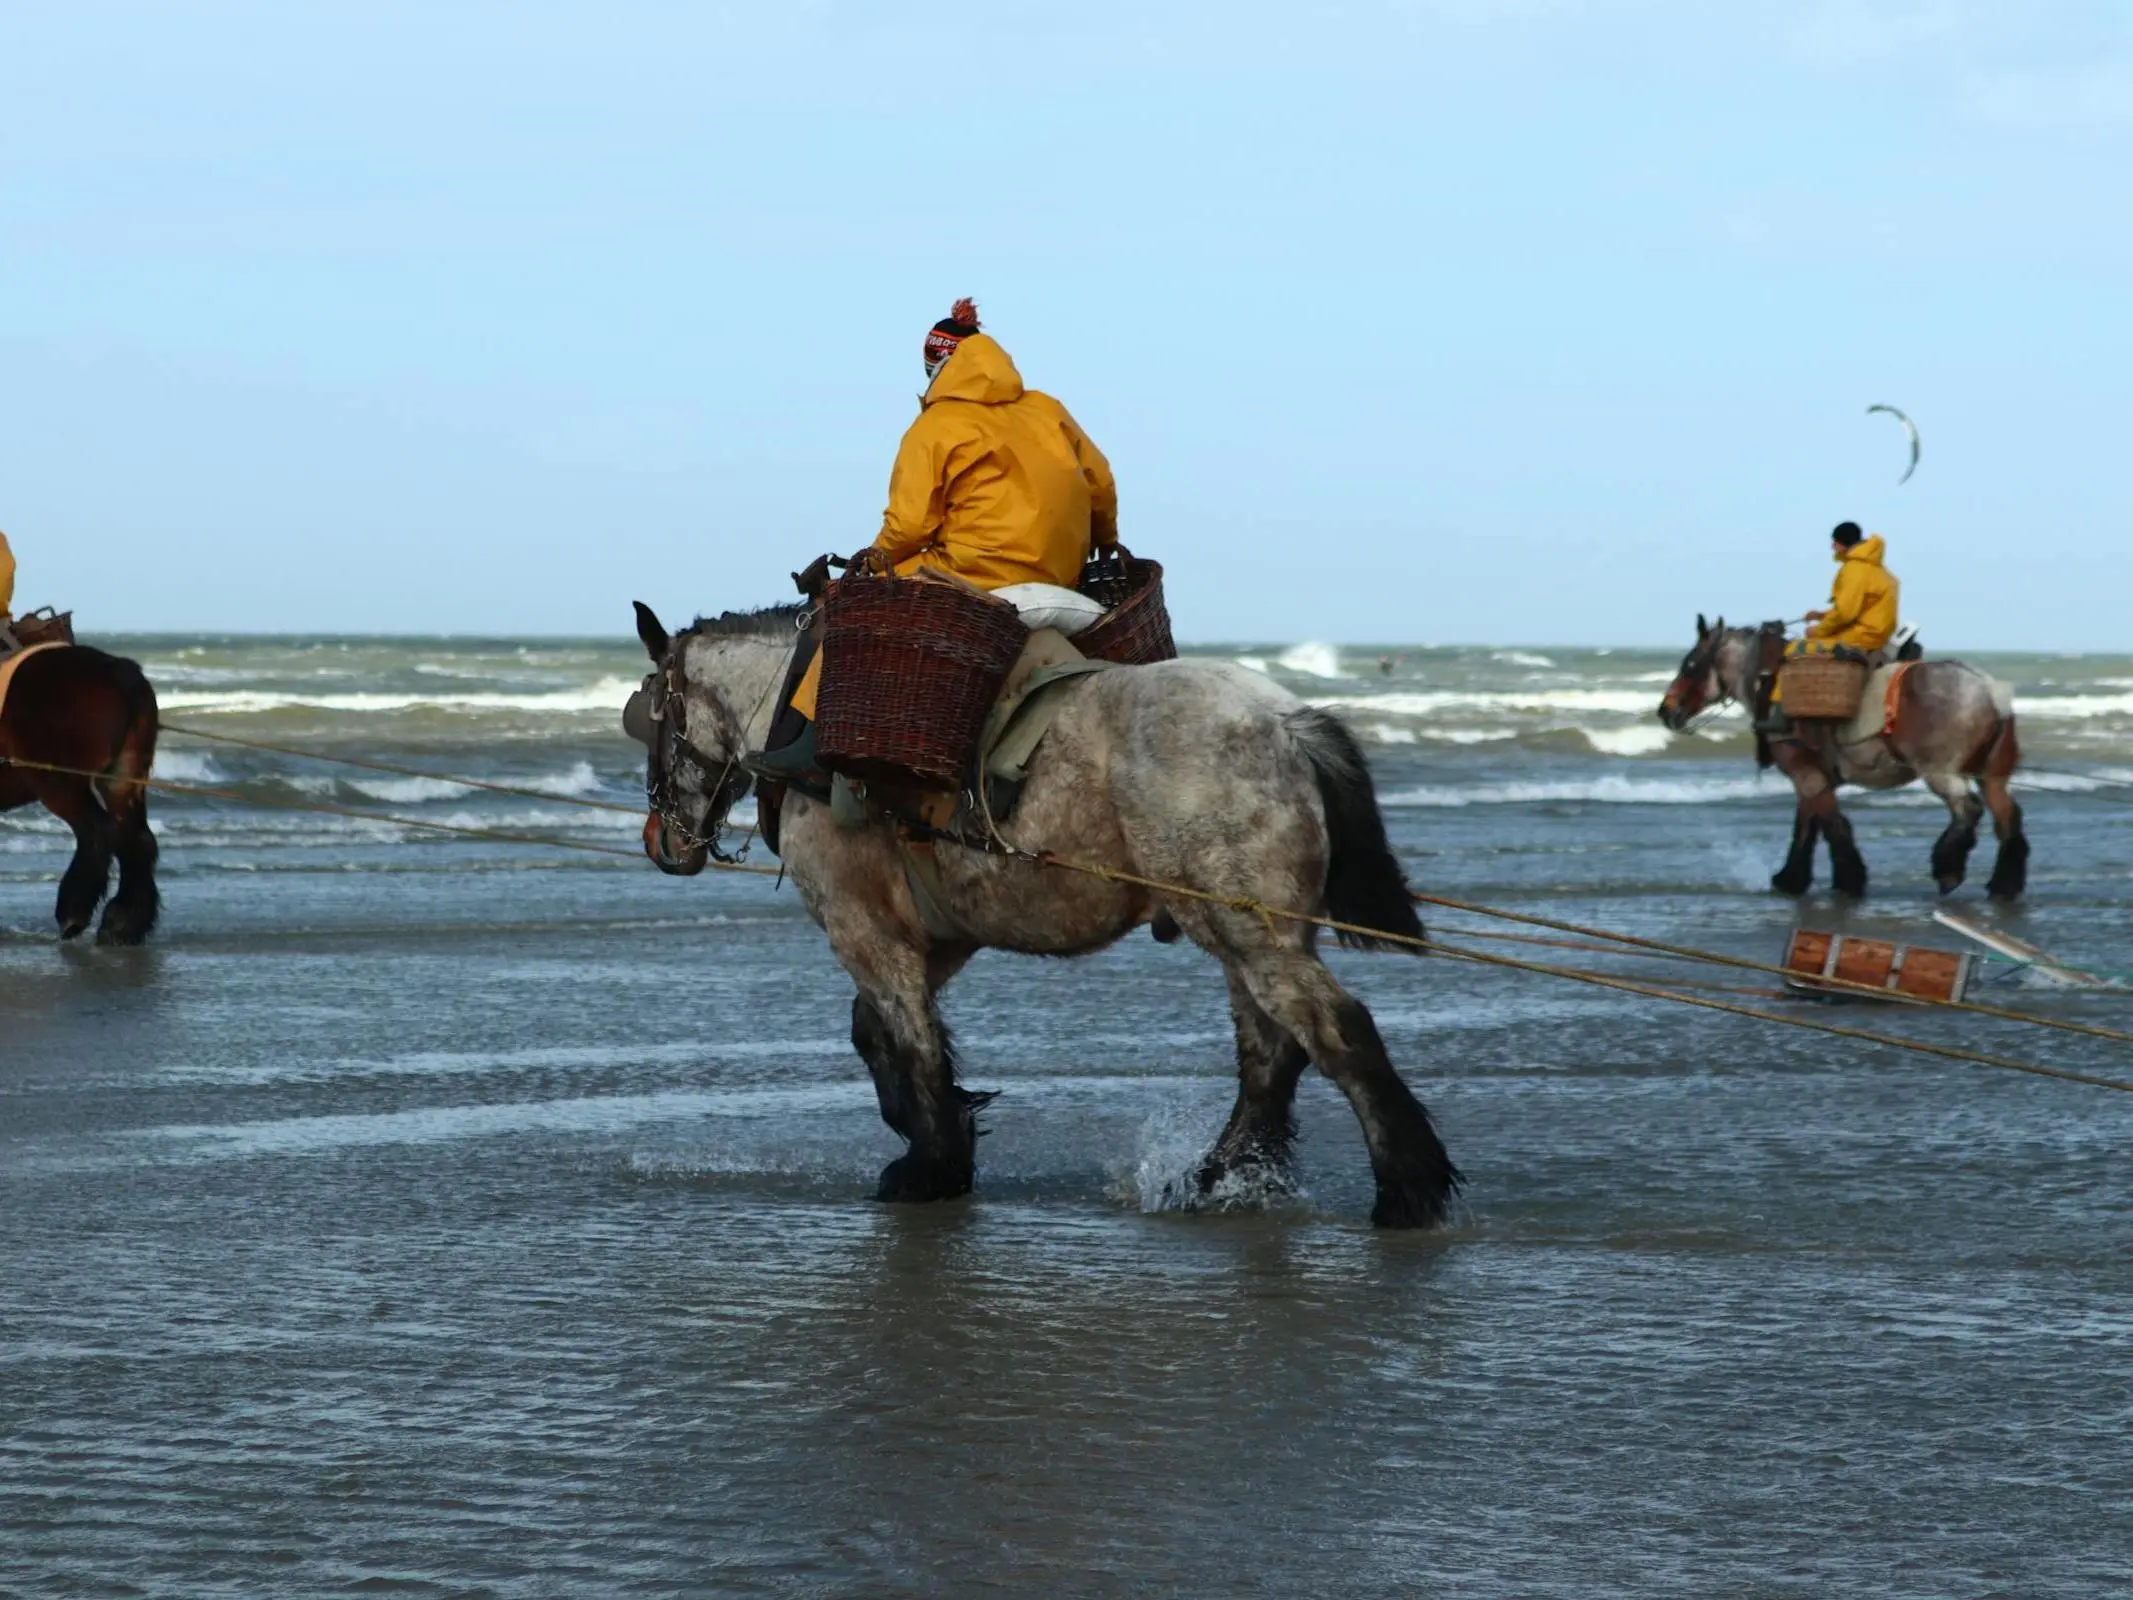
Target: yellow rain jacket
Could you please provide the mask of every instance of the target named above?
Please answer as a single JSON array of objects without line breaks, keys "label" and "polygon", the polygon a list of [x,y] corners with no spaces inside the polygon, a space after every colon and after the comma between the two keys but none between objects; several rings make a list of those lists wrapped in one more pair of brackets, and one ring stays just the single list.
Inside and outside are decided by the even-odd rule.
[{"label": "yellow rain jacket", "polygon": [[[1056,398],[1026,388],[1006,350],[982,332],[964,339],[936,374],[897,452],[883,524],[874,544],[904,577],[927,568],[953,574],[986,591],[1028,581],[1074,588],[1093,546],[1117,541],[1117,490],[1109,463]],[[818,654],[793,696],[793,708],[813,718],[822,660]]]},{"label": "yellow rain jacket", "polygon": [[4,533],[0,533],[0,621],[10,617],[16,573],[16,563],[7,539]]},{"label": "yellow rain jacket", "polygon": [[926,567],[953,573],[986,590],[1026,581],[1074,588],[1093,545],[1117,541],[1117,492],[1109,464],[1056,399],[1025,387],[1010,357],[992,337],[981,333],[965,338],[935,376],[898,450],[881,531],[874,543],[904,576]]},{"label": "yellow rain jacket", "polygon": [[1807,638],[1833,646],[1846,646],[1863,651],[1875,651],[1887,644],[1898,626],[1899,580],[1884,567],[1885,540],[1876,534],[1842,552],[1828,610],[1811,628]]}]

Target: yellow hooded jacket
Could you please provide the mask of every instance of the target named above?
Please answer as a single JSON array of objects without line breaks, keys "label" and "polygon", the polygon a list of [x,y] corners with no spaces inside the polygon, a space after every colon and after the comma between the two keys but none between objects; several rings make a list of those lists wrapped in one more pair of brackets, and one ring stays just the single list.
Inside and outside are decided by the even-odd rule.
[{"label": "yellow hooded jacket", "polygon": [[[965,337],[936,374],[898,450],[877,547],[904,577],[926,568],[953,574],[986,591],[1028,581],[1075,588],[1092,547],[1117,541],[1117,490],[1109,463],[1056,398],[1026,388],[1009,355],[994,339],[982,333]],[[822,662],[818,654],[792,698],[793,708],[813,718]]]},{"label": "yellow hooded jacket", "polygon": [[904,576],[926,567],[952,573],[986,590],[1029,581],[1075,587],[1092,546],[1117,540],[1117,491],[1109,463],[1055,398],[1026,388],[1007,351],[982,332],[964,339],[937,373],[899,447],[877,546]]},{"label": "yellow hooded jacket", "polygon": [[1885,540],[1876,534],[1841,552],[1829,609],[1811,628],[1807,638],[1833,646],[1846,646],[1863,651],[1875,651],[1887,644],[1898,626],[1899,579],[1884,567]]},{"label": "yellow hooded jacket", "polygon": [[16,562],[5,534],[0,532],[0,621],[10,617],[16,573]]}]

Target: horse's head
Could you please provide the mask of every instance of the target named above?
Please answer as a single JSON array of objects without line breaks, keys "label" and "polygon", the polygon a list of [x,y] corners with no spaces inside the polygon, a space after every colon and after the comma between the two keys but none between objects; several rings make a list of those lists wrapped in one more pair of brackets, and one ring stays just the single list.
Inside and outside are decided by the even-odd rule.
[{"label": "horse's head", "polygon": [[624,730],[647,750],[646,784],[648,811],[642,834],[646,855],[665,873],[687,876],[700,873],[713,858],[723,859],[716,841],[731,808],[747,793],[752,779],[742,764],[747,734],[743,719],[733,711],[726,684],[692,682],[688,675],[689,646],[697,629],[671,638],[653,610],[635,601],[637,629],[654,666],[624,707]]},{"label": "horse's head", "polygon": [[1658,718],[1671,730],[1679,732],[1708,707],[1722,702],[1730,696],[1721,658],[1729,637],[1722,617],[1715,623],[1707,623],[1700,612],[1696,620],[1697,642],[1685,655],[1657,710]]}]

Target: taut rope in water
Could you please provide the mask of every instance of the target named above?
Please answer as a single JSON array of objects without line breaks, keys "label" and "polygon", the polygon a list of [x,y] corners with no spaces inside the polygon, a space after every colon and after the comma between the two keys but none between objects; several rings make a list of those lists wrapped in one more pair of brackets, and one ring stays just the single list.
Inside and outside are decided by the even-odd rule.
[{"label": "taut rope in water", "polygon": [[[1256,915],[1264,921],[1287,920],[1476,964],[1529,972],[1930,1055],[2133,1093],[2129,1082],[1704,998],[1661,985],[1478,951],[1427,937],[1417,938],[1269,905],[1255,899],[1224,896],[1089,863],[1018,850],[1017,857],[1043,867],[1065,870]],[[535,845],[636,861],[639,851],[544,836],[426,820],[315,801],[281,800],[166,779],[120,779],[163,791],[278,809],[324,814],[500,843]],[[1784,967],[1416,891],[1416,902],[1544,928],[1663,956],[1793,978],[1800,976]],[[1907,995],[1832,978],[1816,978],[1816,987],[1972,1014],[2133,1044],[2133,1033],[1966,1002]],[[637,808],[340,757],[171,726],[168,731],[261,749],[510,793],[526,798],[636,813]],[[110,782],[111,774],[16,759],[6,765]],[[782,878],[782,868],[713,860],[705,864],[712,870]]]},{"label": "taut rope in water", "polygon": [[[1247,898],[1235,898],[1195,890],[1088,863],[1038,855],[1038,863],[1257,915],[1266,920],[1279,918],[1476,963],[1546,975],[1847,1038],[2133,1094],[2133,1082],[2114,1079],[1800,1017],[1790,1017],[1728,1002],[1693,996],[1650,984],[1448,945],[1435,939],[1395,934],[1318,915],[1286,910]],[[2006,1014],[2017,1021],[2043,1022],[2016,1012]]]},{"label": "taut rope in water", "polygon": [[[1795,982],[1804,975],[1785,967],[1500,908],[1412,891],[1410,896],[1419,903],[1536,926],[1670,957],[1774,975]],[[2052,1018],[1971,1002],[1902,993],[1831,977],[1814,976],[1811,984],[1817,989],[1857,994],[1896,1002],[1957,1011],[2132,1044],[2133,1032]]]}]

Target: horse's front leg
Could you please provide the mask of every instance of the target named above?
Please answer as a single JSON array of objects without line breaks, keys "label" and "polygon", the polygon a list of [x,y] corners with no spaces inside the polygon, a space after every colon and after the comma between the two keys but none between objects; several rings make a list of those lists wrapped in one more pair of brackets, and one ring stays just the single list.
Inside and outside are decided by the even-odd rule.
[{"label": "horse's front leg", "polygon": [[1815,849],[1820,835],[1820,829],[1814,813],[1804,800],[1797,804],[1792,843],[1784,865],[1770,879],[1774,891],[1793,896],[1804,895],[1812,885]]},{"label": "horse's front leg", "polygon": [[1819,753],[1799,742],[1787,740],[1773,746],[1773,759],[1794,785],[1798,798],[1793,849],[1784,868],[1772,879],[1773,888],[1792,895],[1803,894],[1811,883],[1814,840],[1817,834],[1828,843],[1831,858],[1833,886],[1841,896],[1863,897],[1867,886],[1867,869],[1855,843],[1852,827],[1838,806],[1834,783]]},{"label": "horse's front leg", "polygon": [[883,1121],[910,1145],[906,1153],[883,1168],[876,1196],[883,1201],[927,1201],[953,1198],[969,1193],[974,1183],[977,1112],[994,1097],[965,1090],[956,1082],[952,1042],[932,1002],[939,981],[922,955],[911,961],[873,962],[853,1007],[853,1042],[873,1078]]}]

